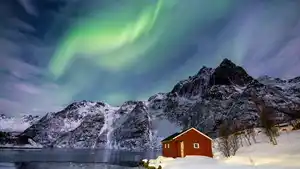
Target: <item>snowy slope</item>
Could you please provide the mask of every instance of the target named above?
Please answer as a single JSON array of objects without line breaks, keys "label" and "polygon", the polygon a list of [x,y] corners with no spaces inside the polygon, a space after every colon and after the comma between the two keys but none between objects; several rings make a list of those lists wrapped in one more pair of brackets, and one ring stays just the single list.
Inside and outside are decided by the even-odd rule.
[{"label": "snowy slope", "polygon": [[8,117],[2,114],[1,116],[0,114],[0,131],[9,132],[22,132],[33,124],[38,121],[39,117],[37,116],[28,115],[24,115],[20,117]]},{"label": "snowy slope", "polygon": [[113,114],[116,110],[117,109],[108,105],[103,106],[105,107],[97,107],[96,109],[97,113],[90,115],[86,116],[81,122],[80,125],[74,127],[74,130],[71,130],[60,137],[52,144],[52,146],[62,148],[66,147],[69,148],[107,148],[110,144],[110,135],[112,127],[113,119]]},{"label": "snowy slope", "polygon": [[37,142],[45,146],[49,146],[58,139],[64,136],[68,133],[74,130],[78,127],[83,123],[85,119],[91,118],[97,114],[101,114],[107,109],[108,105],[101,102],[94,102],[83,101],[77,102],[71,104],[61,111],[56,113],[49,113],[41,119],[35,124],[31,126],[24,131],[22,135],[25,135],[30,137]]},{"label": "snowy slope", "polygon": [[280,166],[284,168],[291,167],[300,168],[300,131],[294,131],[290,132],[282,132],[277,139],[278,145],[275,146],[269,143],[268,138],[266,138],[264,134],[261,133],[257,135],[257,143],[250,146],[246,146],[242,147],[238,150],[236,155],[228,159],[224,159],[225,162],[229,164],[241,164],[261,166]]},{"label": "snowy slope", "polygon": [[265,165],[260,165],[256,166],[243,164],[232,164],[228,163],[218,160],[206,157],[192,156],[188,156],[184,158],[179,158],[172,160],[173,159],[162,160],[162,163],[153,164],[150,166],[156,166],[156,168],[160,165],[164,169],[181,169],[185,168],[190,169],[197,169],[201,168],[210,169],[254,169],[252,168],[259,169],[298,169],[299,167],[298,165],[297,167],[287,166]]}]

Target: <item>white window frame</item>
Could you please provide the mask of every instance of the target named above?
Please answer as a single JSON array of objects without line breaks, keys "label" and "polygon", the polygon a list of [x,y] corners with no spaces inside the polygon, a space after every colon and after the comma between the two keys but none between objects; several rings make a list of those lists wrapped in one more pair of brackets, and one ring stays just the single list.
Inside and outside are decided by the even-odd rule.
[{"label": "white window frame", "polygon": [[164,148],[170,148],[170,144],[164,144]]},{"label": "white window frame", "polygon": [[195,149],[199,149],[200,148],[200,144],[198,143],[193,143],[194,150]]}]

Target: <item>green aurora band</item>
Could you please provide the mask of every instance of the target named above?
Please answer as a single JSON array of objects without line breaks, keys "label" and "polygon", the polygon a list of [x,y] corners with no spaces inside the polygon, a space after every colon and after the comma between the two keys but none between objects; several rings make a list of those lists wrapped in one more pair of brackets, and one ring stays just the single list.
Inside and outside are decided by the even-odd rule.
[{"label": "green aurora band", "polygon": [[[147,50],[148,45],[140,45],[146,43],[138,42],[140,44],[134,44],[141,36],[146,35],[151,31],[162,8],[162,0],[158,0],[155,4],[149,4],[140,11],[134,13],[132,9],[128,9],[131,11],[125,11],[125,13],[115,12],[109,12],[105,14],[111,15],[107,17],[87,19],[77,25],[68,33],[57,51],[51,61],[49,67],[55,78],[62,76],[73,59],[78,55],[86,57],[93,57],[93,61],[103,68],[112,71],[121,69],[136,60],[140,53],[136,49],[138,48],[143,51]],[[145,6],[145,3],[138,4]],[[133,15],[135,15],[135,19],[132,19]],[[113,11],[120,10],[121,9],[117,9]],[[136,2],[134,5],[138,5]]]},{"label": "green aurora band", "polygon": [[66,33],[50,61],[49,65],[49,69],[55,79],[59,79],[65,75],[69,75],[67,72],[78,58],[82,58],[91,63],[91,65],[96,66],[101,70],[111,73],[115,75],[124,72],[131,74],[140,74],[147,73],[148,70],[158,69],[165,66],[171,59],[176,59],[181,49],[191,41],[194,34],[207,24],[208,21],[217,19],[223,17],[231,8],[233,0],[212,1],[196,0],[189,0],[185,1],[179,0],[123,0],[121,5],[113,4],[102,10],[96,11],[93,16],[85,15],[82,19],[78,19]]}]

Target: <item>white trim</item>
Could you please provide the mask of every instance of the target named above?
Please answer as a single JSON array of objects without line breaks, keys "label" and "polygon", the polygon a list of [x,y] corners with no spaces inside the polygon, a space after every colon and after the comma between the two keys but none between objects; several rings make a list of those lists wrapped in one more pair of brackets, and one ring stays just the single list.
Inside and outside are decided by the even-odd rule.
[{"label": "white trim", "polygon": [[173,140],[186,133],[190,131],[190,130],[194,130],[205,137],[212,141],[214,141],[212,139],[203,133],[192,127],[192,128],[189,129],[182,133],[178,135],[172,139],[170,140]]},{"label": "white trim", "polygon": [[[200,144],[198,143],[193,143],[193,148],[195,149],[199,149],[200,148]],[[196,145],[198,146],[195,146]]]}]

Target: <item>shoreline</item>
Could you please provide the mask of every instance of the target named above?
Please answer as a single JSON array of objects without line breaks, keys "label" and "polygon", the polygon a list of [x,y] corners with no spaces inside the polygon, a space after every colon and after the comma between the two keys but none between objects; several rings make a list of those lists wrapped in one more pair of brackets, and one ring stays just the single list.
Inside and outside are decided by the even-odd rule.
[{"label": "shoreline", "polygon": [[10,149],[15,150],[30,149],[44,149],[46,148],[36,147],[21,147],[23,146],[17,147],[9,147],[3,146],[5,147],[1,146],[0,145],[0,150],[9,150]]}]

